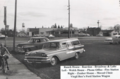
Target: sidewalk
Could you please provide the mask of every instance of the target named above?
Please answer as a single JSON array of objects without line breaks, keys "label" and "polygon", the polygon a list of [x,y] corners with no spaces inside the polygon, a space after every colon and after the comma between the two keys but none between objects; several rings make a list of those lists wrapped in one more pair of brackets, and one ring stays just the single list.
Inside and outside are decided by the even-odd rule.
[{"label": "sidewalk", "polygon": [[40,77],[36,77],[38,76],[36,75],[26,68],[27,67],[22,64],[22,63],[12,56],[10,56],[10,58],[8,60],[10,70],[6,73],[8,74],[3,74],[0,68],[0,79],[42,79]]}]

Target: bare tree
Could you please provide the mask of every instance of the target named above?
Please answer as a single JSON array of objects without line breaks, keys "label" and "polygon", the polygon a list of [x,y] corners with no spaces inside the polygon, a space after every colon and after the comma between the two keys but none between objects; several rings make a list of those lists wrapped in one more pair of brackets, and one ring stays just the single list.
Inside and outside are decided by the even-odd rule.
[{"label": "bare tree", "polygon": [[119,33],[120,33],[120,25],[118,24],[114,26],[114,30]]},{"label": "bare tree", "polygon": [[114,27],[111,26],[107,29],[111,30],[114,30]]}]

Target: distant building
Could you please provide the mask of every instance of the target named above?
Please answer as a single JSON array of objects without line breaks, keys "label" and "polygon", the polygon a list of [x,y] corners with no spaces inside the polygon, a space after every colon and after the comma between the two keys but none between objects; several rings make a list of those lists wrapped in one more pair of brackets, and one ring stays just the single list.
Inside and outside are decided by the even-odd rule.
[{"label": "distant building", "polygon": [[111,36],[118,35],[118,32],[117,32],[113,30],[101,30],[99,33],[99,35],[104,36]]},{"label": "distant building", "polygon": [[[55,36],[68,36],[68,28],[29,28],[27,29],[29,36],[49,36],[51,34]],[[75,35],[79,34],[79,30],[75,29],[71,29],[70,32],[71,37],[73,34]]]},{"label": "distant building", "polygon": [[[59,29],[55,29],[51,31],[51,35],[52,34],[57,37],[58,36],[64,36],[62,37],[68,36],[69,31],[67,30],[69,29],[64,28],[66,29],[57,28]],[[73,29],[71,29],[70,32],[70,36],[74,36],[79,35],[79,30]]]},{"label": "distant building", "polygon": [[9,30],[9,25],[6,25],[6,30]]},{"label": "distant building", "polygon": [[101,30],[101,28],[97,27],[98,28],[94,27],[90,28],[92,27],[88,27],[87,29],[87,33],[91,35],[89,36],[97,36]]},{"label": "distant building", "polygon": [[57,29],[58,28],[28,28],[27,31],[29,34],[29,36],[46,36],[50,35],[52,30]]}]

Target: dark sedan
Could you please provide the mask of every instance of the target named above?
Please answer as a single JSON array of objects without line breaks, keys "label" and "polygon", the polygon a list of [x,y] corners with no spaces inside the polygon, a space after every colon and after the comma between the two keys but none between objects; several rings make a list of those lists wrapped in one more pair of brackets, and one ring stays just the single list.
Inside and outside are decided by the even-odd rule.
[{"label": "dark sedan", "polygon": [[43,42],[49,41],[49,39],[45,37],[31,37],[29,41],[24,43],[22,43],[17,45],[18,52],[23,53],[33,50],[39,49],[39,45]]}]

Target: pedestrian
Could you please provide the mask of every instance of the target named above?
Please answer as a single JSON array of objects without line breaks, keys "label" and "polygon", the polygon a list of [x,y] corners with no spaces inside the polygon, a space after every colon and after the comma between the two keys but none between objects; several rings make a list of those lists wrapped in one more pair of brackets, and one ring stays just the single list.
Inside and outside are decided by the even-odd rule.
[{"label": "pedestrian", "polygon": [[9,70],[8,63],[8,61],[7,61],[9,58],[8,53],[10,55],[9,51],[8,50],[4,45],[3,43],[0,43],[0,65],[1,67],[2,63],[1,61],[3,56],[5,59],[5,60],[7,67],[8,71]]}]

